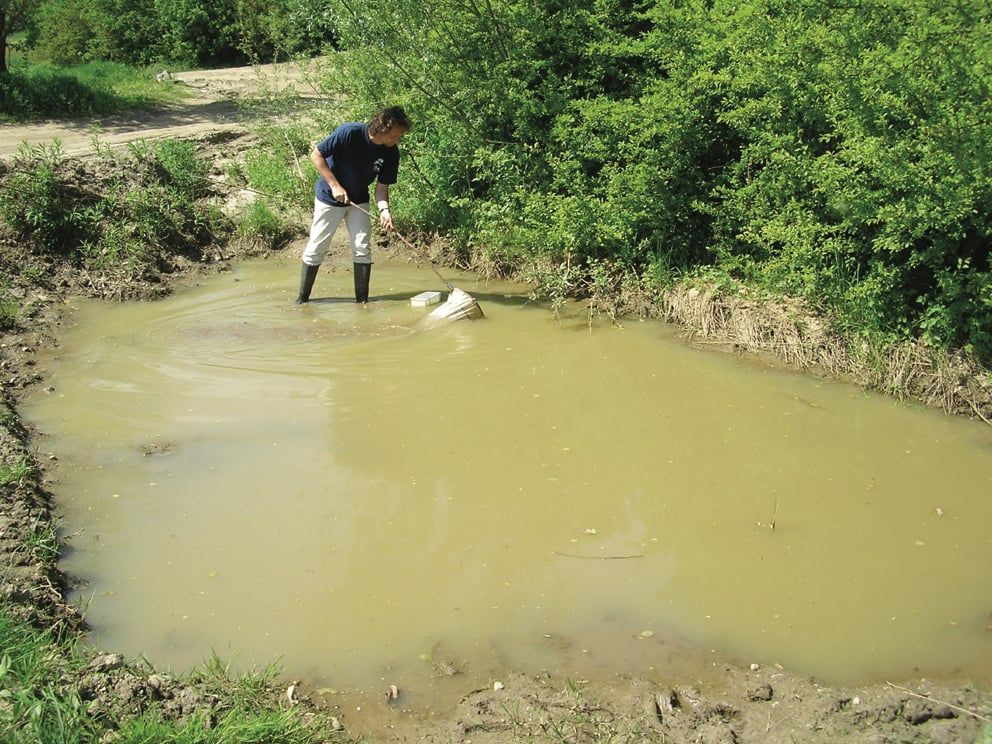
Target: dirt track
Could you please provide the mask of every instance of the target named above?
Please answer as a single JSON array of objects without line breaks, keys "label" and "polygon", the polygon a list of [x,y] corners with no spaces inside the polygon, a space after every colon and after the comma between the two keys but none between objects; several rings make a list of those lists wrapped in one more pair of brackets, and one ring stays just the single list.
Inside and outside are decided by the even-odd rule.
[{"label": "dirt track", "polygon": [[236,101],[267,92],[289,93],[300,98],[315,98],[320,97],[313,82],[319,74],[319,67],[313,64],[283,63],[278,64],[172,73],[161,85],[184,85],[192,94],[186,100],[154,111],[112,116],[99,119],[52,120],[26,125],[0,125],[0,158],[10,157],[25,143],[32,145],[47,144],[59,139],[64,154],[83,155],[93,151],[94,136],[102,146],[115,146],[138,139],[158,139],[167,137],[196,138],[212,132],[245,130],[243,114]]}]

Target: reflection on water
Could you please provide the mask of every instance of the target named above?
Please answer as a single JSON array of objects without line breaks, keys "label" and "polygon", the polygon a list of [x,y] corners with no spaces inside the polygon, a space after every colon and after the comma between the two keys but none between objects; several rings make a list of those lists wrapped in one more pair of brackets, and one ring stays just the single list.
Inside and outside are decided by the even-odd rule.
[{"label": "reflection on water", "polygon": [[83,303],[50,361],[52,393],[37,392],[23,411],[46,436],[40,447],[59,454],[56,493],[73,544],[64,568],[86,581],[81,591],[98,644],[181,668],[198,663],[213,650],[250,662],[280,661],[289,673],[343,688],[379,687],[384,678],[411,685],[439,685],[452,667],[485,680],[505,666],[585,676],[618,672],[698,676],[712,650],[748,661],[777,662],[836,684],[951,674],[987,679],[992,665],[992,498],[992,432],[986,427],[724,355],[692,350],[657,322],[588,327],[582,314],[558,322],[516,287],[462,285],[480,300],[489,318],[424,332],[416,324],[428,311],[409,306],[409,297],[438,283],[427,270],[377,265],[368,309],[348,301],[351,274],[322,272],[311,306],[291,305],[296,264],[280,260],[247,264],[165,302],[126,305]]}]

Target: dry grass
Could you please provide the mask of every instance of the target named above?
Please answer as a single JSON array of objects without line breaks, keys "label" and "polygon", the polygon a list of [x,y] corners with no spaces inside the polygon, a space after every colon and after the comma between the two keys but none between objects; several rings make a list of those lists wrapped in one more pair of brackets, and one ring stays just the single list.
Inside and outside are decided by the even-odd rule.
[{"label": "dry grass", "polygon": [[628,302],[628,310],[644,315],[657,315],[686,328],[697,342],[722,344],[743,352],[770,355],[793,367],[852,381],[866,388],[881,391],[900,398],[914,400],[950,413],[974,416],[992,425],[992,373],[961,352],[946,352],[915,341],[881,345],[865,341],[851,342],[832,330],[827,320],[816,315],[799,300],[753,300],[746,294],[729,294],[714,288],[678,285],[661,293],[650,303],[658,312],[645,312],[644,297],[636,304]]}]

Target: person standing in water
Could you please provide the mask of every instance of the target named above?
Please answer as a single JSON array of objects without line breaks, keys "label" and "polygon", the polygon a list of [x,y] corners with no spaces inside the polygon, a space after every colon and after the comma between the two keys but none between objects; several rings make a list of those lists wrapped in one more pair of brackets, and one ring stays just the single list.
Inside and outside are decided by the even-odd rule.
[{"label": "person standing in water", "polygon": [[377,112],[368,123],[352,122],[343,124],[315,146],[310,156],[318,172],[315,187],[315,206],[309,240],[302,257],[302,269],[297,304],[308,303],[319,267],[323,261],[337,227],[344,220],[350,237],[353,263],[356,302],[365,304],[368,300],[372,261],[370,243],[369,186],[375,181],[375,198],[380,228],[391,231],[393,223],[389,208],[389,187],[397,181],[399,158],[398,143],[412,126],[402,107],[392,106]]}]

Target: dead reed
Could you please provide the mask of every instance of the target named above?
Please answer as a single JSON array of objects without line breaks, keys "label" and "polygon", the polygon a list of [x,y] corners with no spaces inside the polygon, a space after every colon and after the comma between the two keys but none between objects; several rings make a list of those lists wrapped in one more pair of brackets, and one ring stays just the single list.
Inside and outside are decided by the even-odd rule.
[{"label": "dead reed", "polygon": [[[877,390],[903,399],[914,400],[950,413],[974,416],[992,426],[992,373],[962,352],[946,352],[919,342],[885,343],[846,339],[832,329],[828,321],[814,313],[801,300],[753,299],[746,292],[728,293],[717,288],[683,284],[661,291],[654,304],[660,316],[685,328],[694,341],[724,345],[741,352],[772,356],[792,367],[851,381],[868,389]],[[632,302],[629,308],[645,315],[643,304],[635,308]]]}]

